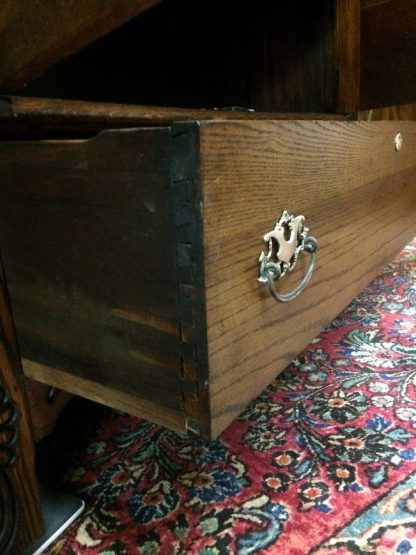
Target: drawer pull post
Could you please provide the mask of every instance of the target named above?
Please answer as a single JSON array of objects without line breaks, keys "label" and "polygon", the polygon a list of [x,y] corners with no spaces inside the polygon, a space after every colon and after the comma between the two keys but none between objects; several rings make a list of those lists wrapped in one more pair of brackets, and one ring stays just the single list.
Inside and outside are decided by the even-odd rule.
[{"label": "drawer pull post", "polygon": [[[318,241],[312,236],[308,235],[309,229],[304,226],[304,215],[292,216],[285,209],[277,222],[273,230],[265,234],[263,239],[268,245],[268,253],[262,252],[259,259],[260,271],[258,282],[264,284],[268,284],[270,292],[274,299],[281,302],[288,302],[294,300],[305,288],[309,282],[314,271],[316,259],[316,252],[318,248]],[[293,271],[299,256],[302,252],[308,252],[311,256],[309,267],[301,282],[290,292],[286,294],[277,293],[275,282],[281,279],[289,272]]]}]

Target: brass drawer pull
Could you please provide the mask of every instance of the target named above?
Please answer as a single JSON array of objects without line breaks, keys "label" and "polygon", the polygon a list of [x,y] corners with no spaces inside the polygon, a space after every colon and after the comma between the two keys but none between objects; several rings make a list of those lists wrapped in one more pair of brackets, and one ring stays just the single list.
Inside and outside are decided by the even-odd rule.
[{"label": "brass drawer pull", "polygon": [[[264,240],[268,245],[268,253],[262,252],[259,259],[260,267],[260,273],[258,281],[264,284],[268,283],[271,295],[278,301],[283,302],[288,302],[293,300],[304,290],[311,278],[315,265],[318,242],[314,237],[308,235],[309,229],[302,225],[305,219],[303,215],[295,216],[291,215],[285,210],[276,224],[273,230],[264,235]],[[301,252],[304,251],[311,254],[310,264],[307,272],[301,282],[290,292],[286,294],[279,294],[276,289],[275,281],[282,279],[288,272],[292,272],[296,265],[297,260]]]}]

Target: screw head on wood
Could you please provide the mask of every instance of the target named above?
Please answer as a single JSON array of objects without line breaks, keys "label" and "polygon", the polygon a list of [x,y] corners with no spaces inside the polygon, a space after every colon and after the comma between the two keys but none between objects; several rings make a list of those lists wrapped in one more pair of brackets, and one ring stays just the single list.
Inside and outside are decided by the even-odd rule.
[{"label": "screw head on wood", "polygon": [[396,151],[399,151],[401,149],[403,142],[403,138],[401,134],[402,133],[397,133],[394,140],[395,146]]},{"label": "screw head on wood", "polygon": [[58,395],[58,389],[55,388],[55,387],[51,387],[48,389],[47,396],[47,401],[49,404],[53,404],[55,402]]}]

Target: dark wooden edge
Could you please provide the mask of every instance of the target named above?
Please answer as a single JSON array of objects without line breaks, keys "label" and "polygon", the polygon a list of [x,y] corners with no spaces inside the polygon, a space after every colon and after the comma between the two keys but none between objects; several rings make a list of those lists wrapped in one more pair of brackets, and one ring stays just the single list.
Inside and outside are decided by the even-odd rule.
[{"label": "dark wooden edge", "polygon": [[173,125],[171,129],[172,146],[171,173],[172,194],[171,201],[178,278],[178,291],[180,326],[180,351],[182,374],[182,380],[195,383],[195,393],[190,396],[188,387],[182,392],[184,412],[187,418],[187,429],[210,438],[210,417],[208,405],[208,365],[205,299],[202,221],[199,143],[199,124],[194,122]]},{"label": "dark wooden edge", "polygon": [[89,133],[97,132],[103,129],[140,126],[166,126],[178,121],[203,120],[245,119],[249,120],[268,119],[290,119],[343,120],[347,118],[343,115],[331,114],[252,112],[231,109],[209,110],[202,110],[168,107],[129,105],[68,100],[30,98],[7,96],[0,96],[0,133],[29,133],[56,132],[60,133],[77,131]]}]

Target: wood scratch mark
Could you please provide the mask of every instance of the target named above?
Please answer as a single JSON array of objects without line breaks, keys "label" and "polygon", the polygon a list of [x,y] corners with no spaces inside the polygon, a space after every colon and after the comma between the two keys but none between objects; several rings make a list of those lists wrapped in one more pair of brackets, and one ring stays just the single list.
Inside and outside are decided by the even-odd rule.
[{"label": "wood scratch mark", "polygon": [[138,324],[154,328],[161,332],[176,336],[179,336],[179,325],[167,320],[148,313],[124,310],[122,309],[114,309],[110,312],[115,317],[134,322]]}]

